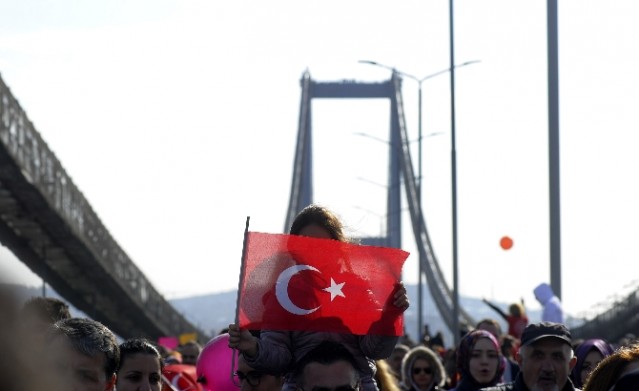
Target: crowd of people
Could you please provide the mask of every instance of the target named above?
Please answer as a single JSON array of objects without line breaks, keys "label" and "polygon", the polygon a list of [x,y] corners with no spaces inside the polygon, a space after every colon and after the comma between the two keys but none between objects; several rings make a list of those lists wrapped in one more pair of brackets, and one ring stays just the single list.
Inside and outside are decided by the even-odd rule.
[{"label": "crowd of people", "polygon": [[[549,304],[548,316],[555,320],[529,323],[522,303],[514,303],[507,314],[494,304],[486,301],[508,324],[507,332],[503,333],[498,319],[486,318],[464,331],[457,346],[446,347],[441,332],[431,336],[428,327],[416,342],[405,336],[355,335],[314,331],[244,330],[234,323],[220,333],[228,336],[228,348],[239,352],[229,376],[241,391],[431,391],[445,390],[462,391],[540,391],[611,391],[639,390],[639,343],[632,339],[610,343],[603,339],[576,340],[561,320],[560,304],[543,283],[535,292],[540,302]],[[119,341],[110,329],[96,320],[72,317],[66,304],[60,300],[44,297],[32,298],[19,307],[8,292],[0,291],[0,316],[8,321],[0,322],[0,345],[4,347],[3,361],[12,356],[11,363],[0,362],[0,376],[5,390],[102,391],[228,391],[210,389],[202,377],[198,378],[196,368],[204,354],[202,346],[196,341],[188,341],[172,351],[142,337]],[[291,228],[291,234],[345,240],[340,220],[326,208],[313,204],[302,211]],[[405,288],[400,283],[390,303],[403,311],[409,306]]]}]

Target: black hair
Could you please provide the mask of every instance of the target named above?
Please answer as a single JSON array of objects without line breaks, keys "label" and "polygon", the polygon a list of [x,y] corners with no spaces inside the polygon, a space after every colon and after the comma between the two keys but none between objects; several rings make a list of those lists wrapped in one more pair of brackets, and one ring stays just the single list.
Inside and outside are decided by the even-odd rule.
[{"label": "black hair", "polygon": [[331,238],[343,242],[347,242],[348,241],[343,231],[343,226],[338,216],[325,207],[315,204],[311,204],[303,209],[295,218],[290,228],[289,233],[293,235],[298,235],[306,227],[312,225],[317,225],[327,230]]},{"label": "black hair", "polygon": [[71,318],[56,322],[52,327],[47,330],[46,341],[49,343],[59,336],[63,336],[67,338],[73,347],[78,351],[89,356],[94,356],[97,354],[104,354],[105,358],[104,372],[108,379],[115,373],[119,365],[120,351],[114,333],[101,323],[87,318]]},{"label": "black hair", "polygon": [[118,367],[118,371],[122,368],[126,359],[130,356],[141,353],[153,356],[157,359],[161,369],[163,366],[163,361],[158,349],[150,343],[147,339],[143,338],[132,338],[134,339],[129,339],[119,345],[120,354],[120,358]]},{"label": "black hair", "polygon": [[294,368],[294,377],[298,385],[303,386],[303,376],[305,367],[311,363],[318,363],[324,365],[329,365],[341,361],[345,361],[353,366],[358,381],[360,369],[354,357],[350,351],[340,343],[333,341],[324,341],[304,355]]}]

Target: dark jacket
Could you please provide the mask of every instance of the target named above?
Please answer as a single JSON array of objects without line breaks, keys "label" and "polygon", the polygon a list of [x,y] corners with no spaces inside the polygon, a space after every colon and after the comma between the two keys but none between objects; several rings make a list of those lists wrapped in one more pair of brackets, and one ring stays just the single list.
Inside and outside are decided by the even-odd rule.
[{"label": "dark jacket", "polygon": [[[492,387],[484,388],[480,391],[530,391],[524,382],[522,373],[520,372],[516,378],[514,382],[504,384]],[[574,387],[574,386],[569,378],[561,391],[580,391],[580,389]]]}]

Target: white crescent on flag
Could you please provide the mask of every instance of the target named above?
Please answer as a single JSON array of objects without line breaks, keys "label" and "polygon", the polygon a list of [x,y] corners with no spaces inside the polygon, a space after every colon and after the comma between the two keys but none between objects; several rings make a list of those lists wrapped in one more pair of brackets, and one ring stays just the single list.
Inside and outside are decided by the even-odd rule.
[{"label": "white crescent on flag", "polygon": [[320,272],[318,269],[309,265],[294,265],[284,270],[279,276],[276,283],[276,297],[281,306],[289,312],[296,315],[307,315],[315,311],[320,308],[320,306],[310,309],[300,308],[292,302],[288,294],[288,286],[291,278],[302,270],[310,270]]}]

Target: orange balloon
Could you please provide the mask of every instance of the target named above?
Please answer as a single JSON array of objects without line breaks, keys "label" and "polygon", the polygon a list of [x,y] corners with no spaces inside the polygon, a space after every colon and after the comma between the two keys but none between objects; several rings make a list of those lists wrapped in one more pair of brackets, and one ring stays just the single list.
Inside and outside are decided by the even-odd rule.
[{"label": "orange balloon", "polygon": [[503,248],[501,249],[507,250],[511,249],[513,245],[513,241],[510,237],[506,236],[503,236],[500,241],[500,246]]}]

